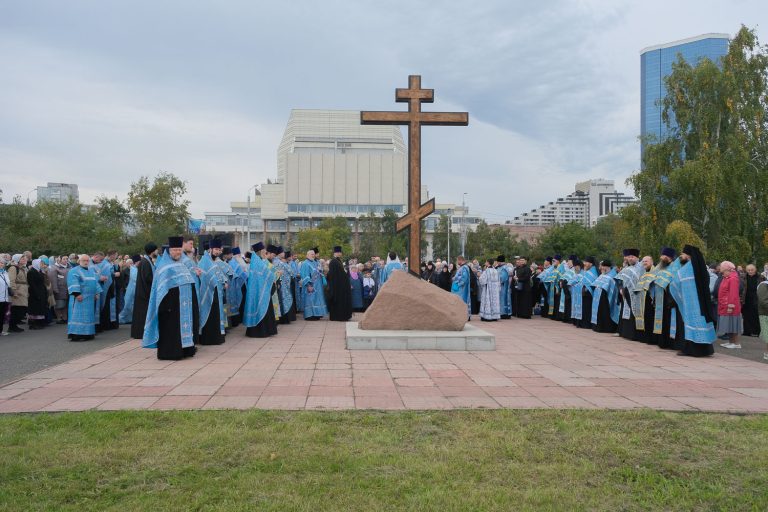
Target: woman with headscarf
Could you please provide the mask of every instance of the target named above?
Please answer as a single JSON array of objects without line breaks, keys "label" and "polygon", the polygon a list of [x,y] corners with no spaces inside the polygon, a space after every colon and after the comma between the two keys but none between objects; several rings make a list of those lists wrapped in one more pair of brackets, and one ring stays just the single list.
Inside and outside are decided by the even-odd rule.
[{"label": "woman with headscarf", "polygon": [[11,292],[11,311],[9,332],[15,332],[17,333],[25,331],[18,326],[23,320],[26,314],[28,305],[27,260],[23,254],[14,254],[12,258],[12,264],[8,270],[8,277],[10,282]]},{"label": "woman with headscarf", "polygon": [[721,344],[722,347],[730,349],[740,349],[741,345],[739,341],[739,337],[742,331],[741,303],[739,290],[740,282],[738,273],[734,264],[728,260],[721,263],[721,271],[724,276],[718,291],[718,307],[717,305],[719,319],[717,327],[717,334],[720,336],[727,335],[729,339],[726,343]]},{"label": "woman with headscarf", "polygon": [[34,259],[27,273],[28,293],[29,293],[27,315],[30,330],[39,330],[45,327],[46,313],[48,309],[48,291],[46,287],[40,259]]},{"label": "woman with headscarf", "polygon": [[11,296],[10,285],[10,280],[6,271],[7,261],[5,254],[0,254],[0,336],[5,336],[9,333],[3,331],[3,326],[5,322],[6,313],[10,305]]},{"label": "woman with headscarf", "polygon": [[353,311],[358,312],[364,311],[363,293],[364,289],[363,280],[364,278],[363,274],[364,264],[349,264],[349,275],[351,291],[351,303]]}]

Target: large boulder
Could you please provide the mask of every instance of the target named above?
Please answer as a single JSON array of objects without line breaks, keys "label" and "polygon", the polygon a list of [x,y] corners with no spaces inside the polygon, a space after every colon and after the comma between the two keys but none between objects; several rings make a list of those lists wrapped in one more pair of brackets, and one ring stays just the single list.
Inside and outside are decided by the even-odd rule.
[{"label": "large boulder", "polygon": [[419,330],[442,331],[462,331],[468,317],[467,305],[456,295],[445,291],[430,283],[402,271],[394,271],[390,276],[359,323],[359,328],[366,330]]}]

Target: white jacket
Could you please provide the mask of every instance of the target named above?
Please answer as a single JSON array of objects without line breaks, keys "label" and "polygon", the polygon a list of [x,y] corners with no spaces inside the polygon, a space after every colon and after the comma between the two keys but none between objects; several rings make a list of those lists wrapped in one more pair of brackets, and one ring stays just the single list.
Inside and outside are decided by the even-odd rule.
[{"label": "white jacket", "polygon": [[2,272],[0,275],[0,302],[10,302],[11,298],[8,292],[9,285],[10,283],[10,279],[7,272]]}]

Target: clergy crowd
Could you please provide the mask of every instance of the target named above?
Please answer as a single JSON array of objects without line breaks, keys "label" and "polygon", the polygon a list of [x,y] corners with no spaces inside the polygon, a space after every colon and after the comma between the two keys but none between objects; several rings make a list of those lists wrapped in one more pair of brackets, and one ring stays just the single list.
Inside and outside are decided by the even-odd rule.
[{"label": "clergy crowd", "polygon": [[[22,332],[21,323],[28,322],[30,329],[41,329],[54,321],[66,324],[70,341],[86,341],[103,331],[131,323],[131,337],[142,340],[143,346],[156,349],[158,358],[176,360],[195,355],[198,346],[224,344],[228,330],[243,323],[247,337],[262,338],[277,334],[279,325],[294,322],[299,314],[308,322],[327,317],[332,321],[349,321],[354,311],[366,311],[393,272],[409,271],[407,258],[401,261],[395,252],[366,261],[344,260],[341,246],[334,247],[332,257],[323,260],[317,247],[301,257],[282,247],[257,243],[243,253],[239,247],[226,247],[216,238],[197,251],[193,237],[171,237],[163,248],[148,242],[143,255],[119,256],[116,251],[31,259],[31,254],[0,255],[0,334],[6,322],[10,332]],[[768,268],[760,275],[752,264],[744,271],[727,261],[707,267],[700,249],[686,244],[678,255],[674,248],[662,248],[658,255],[642,256],[637,248],[624,249],[622,263],[587,257],[552,255],[539,265],[520,255],[507,262],[504,255],[482,261],[457,257],[455,263],[438,259],[421,264],[415,275],[457,296],[467,305],[467,320],[477,317],[484,322],[542,317],[652,345],[696,357],[713,355],[715,341],[729,349],[741,349],[740,336],[761,336],[768,344]]]}]

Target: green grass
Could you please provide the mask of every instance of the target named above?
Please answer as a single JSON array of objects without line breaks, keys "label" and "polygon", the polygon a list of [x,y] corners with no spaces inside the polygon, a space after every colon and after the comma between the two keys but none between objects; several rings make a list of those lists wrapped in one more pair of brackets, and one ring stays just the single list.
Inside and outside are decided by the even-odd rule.
[{"label": "green grass", "polygon": [[156,510],[368,510],[611,510],[768,510],[768,417],[633,411],[547,411],[349,412],[273,412],[255,411],[137,412],[0,415],[0,510]]}]

